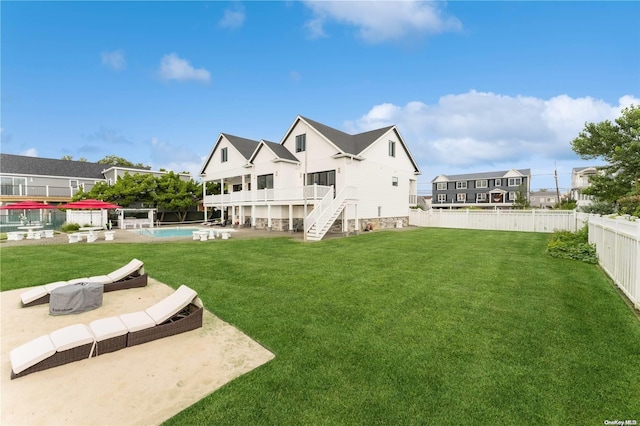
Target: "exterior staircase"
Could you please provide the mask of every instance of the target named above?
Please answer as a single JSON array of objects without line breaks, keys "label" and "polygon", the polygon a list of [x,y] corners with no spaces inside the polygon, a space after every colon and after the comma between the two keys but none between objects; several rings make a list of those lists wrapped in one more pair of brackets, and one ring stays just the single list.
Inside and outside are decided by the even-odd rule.
[{"label": "exterior staircase", "polygon": [[325,236],[335,221],[343,211],[348,203],[347,196],[353,192],[354,188],[346,187],[333,198],[333,191],[329,191],[321,201],[307,217],[305,221],[306,223],[305,229],[307,241],[319,241]]}]

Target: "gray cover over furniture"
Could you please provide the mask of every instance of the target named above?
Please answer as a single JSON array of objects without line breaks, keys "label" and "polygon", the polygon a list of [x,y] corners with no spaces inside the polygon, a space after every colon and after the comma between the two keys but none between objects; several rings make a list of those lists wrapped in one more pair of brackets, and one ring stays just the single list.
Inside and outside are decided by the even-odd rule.
[{"label": "gray cover over furniture", "polygon": [[50,295],[49,310],[49,314],[53,316],[72,314],[76,314],[92,310],[102,306],[103,298],[104,285],[100,283],[83,282],[59,287],[53,290]]}]

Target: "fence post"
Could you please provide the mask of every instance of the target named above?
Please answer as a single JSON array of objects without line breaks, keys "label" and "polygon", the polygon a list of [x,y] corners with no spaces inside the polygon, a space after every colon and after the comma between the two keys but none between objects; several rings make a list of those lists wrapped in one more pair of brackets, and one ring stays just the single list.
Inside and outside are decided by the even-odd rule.
[{"label": "fence post", "polygon": [[532,210],[531,211],[531,215],[533,224],[532,227],[533,231],[531,232],[536,232],[536,226],[535,213],[535,209],[534,209]]},{"label": "fence post", "polygon": [[636,225],[636,261],[635,266],[636,264],[635,277],[635,285],[634,292],[633,296],[635,297],[635,305],[636,309],[640,310],[640,219],[637,219],[635,223]]}]

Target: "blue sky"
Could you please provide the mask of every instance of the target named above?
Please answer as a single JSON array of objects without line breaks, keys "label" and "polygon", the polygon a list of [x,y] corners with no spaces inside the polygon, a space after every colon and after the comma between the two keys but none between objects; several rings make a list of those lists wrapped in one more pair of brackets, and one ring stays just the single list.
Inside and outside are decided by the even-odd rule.
[{"label": "blue sky", "polygon": [[352,134],[396,123],[420,167],[419,192],[425,194],[436,175],[532,168],[532,188],[553,187],[554,163],[558,170],[561,188],[569,189],[571,168],[599,163],[578,159],[569,146],[586,122],[617,118],[622,107],[640,102],[640,2],[427,2],[409,1],[153,2],[1,2],[1,152],[58,159],[65,155],[96,161],[111,154],[160,168],[197,173],[220,132],[279,142],[298,114]]}]

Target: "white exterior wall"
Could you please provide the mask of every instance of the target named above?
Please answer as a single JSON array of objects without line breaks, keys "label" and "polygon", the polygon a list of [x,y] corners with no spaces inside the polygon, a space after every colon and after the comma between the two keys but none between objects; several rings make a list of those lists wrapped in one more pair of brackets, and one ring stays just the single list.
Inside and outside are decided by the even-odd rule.
[{"label": "white exterior wall", "polygon": [[[249,169],[242,167],[247,161],[224,136],[222,137],[219,144],[213,153],[211,160],[204,171],[205,176],[203,180],[207,181],[211,180],[218,181],[223,178],[238,176],[249,173]],[[221,162],[221,151],[223,148],[227,148],[227,162]]]},{"label": "white exterior wall", "polygon": [[[362,161],[353,161],[347,171],[347,185],[358,187],[359,204],[358,209],[358,216],[362,218],[373,218],[378,217],[378,207],[381,206],[381,217],[406,217],[409,208],[410,180],[415,180],[414,168],[410,160],[407,156],[395,132],[390,131],[373,144],[361,154],[366,159]],[[396,157],[390,157],[388,151],[388,144],[390,140],[396,142]],[[398,177],[398,186],[392,186],[392,177]]]}]

